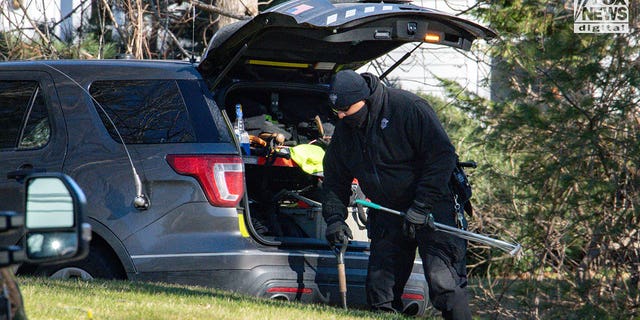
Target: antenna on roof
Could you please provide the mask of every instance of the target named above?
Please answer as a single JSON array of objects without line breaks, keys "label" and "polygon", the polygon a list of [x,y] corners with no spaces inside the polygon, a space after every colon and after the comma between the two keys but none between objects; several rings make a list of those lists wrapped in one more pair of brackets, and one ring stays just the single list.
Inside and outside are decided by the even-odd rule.
[{"label": "antenna on roof", "polygon": [[192,45],[191,56],[190,61],[192,64],[196,62],[195,53],[196,44],[195,41],[195,28],[196,12],[195,7],[191,1],[192,15]]},{"label": "antenna on roof", "polygon": [[38,61],[40,63],[52,69],[67,78],[80,88],[83,92],[87,94],[91,99],[99,108],[107,118],[115,130],[119,139],[122,144],[131,167],[133,176],[134,184],[136,192],[133,202],[134,207],[139,210],[145,210],[149,208],[150,202],[148,198],[142,191],[142,183],[134,165],[131,155],[125,142],[115,124],[109,115],[99,102],[81,85],[77,81],[67,74],[60,70],[44,62]]}]

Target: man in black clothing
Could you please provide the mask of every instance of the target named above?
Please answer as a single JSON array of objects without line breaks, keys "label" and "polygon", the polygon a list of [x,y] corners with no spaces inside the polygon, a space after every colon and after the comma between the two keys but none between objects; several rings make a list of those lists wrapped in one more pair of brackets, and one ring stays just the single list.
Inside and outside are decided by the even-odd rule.
[{"label": "man in black clothing", "polygon": [[421,258],[432,304],[440,311],[445,319],[471,319],[466,287],[466,241],[433,229],[432,220],[456,227],[455,199],[449,184],[457,159],[455,150],[433,110],[425,100],[407,91],[385,87],[375,75],[347,70],[338,72],[332,82],[329,98],[339,119],[324,158],[323,205],[323,217],[327,223],[326,236],[329,242],[340,243],[345,237],[352,238],[351,231],[345,222],[352,181],[356,177],[365,195],[375,203],[406,213],[405,218],[376,210],[368,210],[368,235],[371,240],[370,255],[366,283],[367,301],[373,310],[403,312],[402,294],[412,270],[417,247]]}]

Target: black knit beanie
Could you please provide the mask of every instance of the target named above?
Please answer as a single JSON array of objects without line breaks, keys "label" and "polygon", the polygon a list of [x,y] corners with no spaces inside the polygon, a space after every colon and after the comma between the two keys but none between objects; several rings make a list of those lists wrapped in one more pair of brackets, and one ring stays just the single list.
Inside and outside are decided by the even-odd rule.
[{"label": "black knit beanie", "polygon": [[362,76],[352,70],[344,70],[339,72],[333,77],[330,89],[329,98],[335,109],[343,111],[348,109],[354,103],[369,97],[371,93],[368,85]]}]

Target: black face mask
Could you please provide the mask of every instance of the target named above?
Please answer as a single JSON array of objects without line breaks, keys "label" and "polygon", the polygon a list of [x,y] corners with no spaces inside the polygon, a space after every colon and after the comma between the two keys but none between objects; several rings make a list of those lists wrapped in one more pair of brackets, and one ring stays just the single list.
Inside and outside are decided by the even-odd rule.
[{"label": "black face mask", "polygon": [[342,120],[344,123],[353,128],[361,128],[365,123],[368,117],[368,106],[365,104],[360,110],[355,113],[345,117]]}]

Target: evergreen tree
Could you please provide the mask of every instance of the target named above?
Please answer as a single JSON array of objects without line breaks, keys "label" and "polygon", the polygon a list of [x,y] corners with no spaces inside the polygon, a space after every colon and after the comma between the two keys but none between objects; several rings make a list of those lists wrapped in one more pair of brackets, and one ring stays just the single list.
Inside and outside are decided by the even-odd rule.
[{"label": "evergreen tree", "polygon": [[[527,248],[524,259],[514,264],[511,260],[494,260],[486,270],[518,271],[532,285],[516,299],[527,310],[518,317],[569,318],[597,317],[618,319],[638,316],[640,299],[638,280],[640,273],[640,199],[638,193],[640,185],[640,100],[639,32],[634,15],[637,3],[626,2],[630,16],[631,33],[623,34],[577,34],[573,32],[574,15],[572,2],[526,1],[497,0],[479,4],[473,12],[501,35],[491,43],[490,53],[493,58],[493,101],[484,100],[470,93],[457,94],[455,104],[480,123],[471,142],[483,154],[489,155],[482,193],[486,192],[480,210],[492,214],[492,222],[502,225]],[[454,83],[448,82],[451,94],[462,90]]]}]

